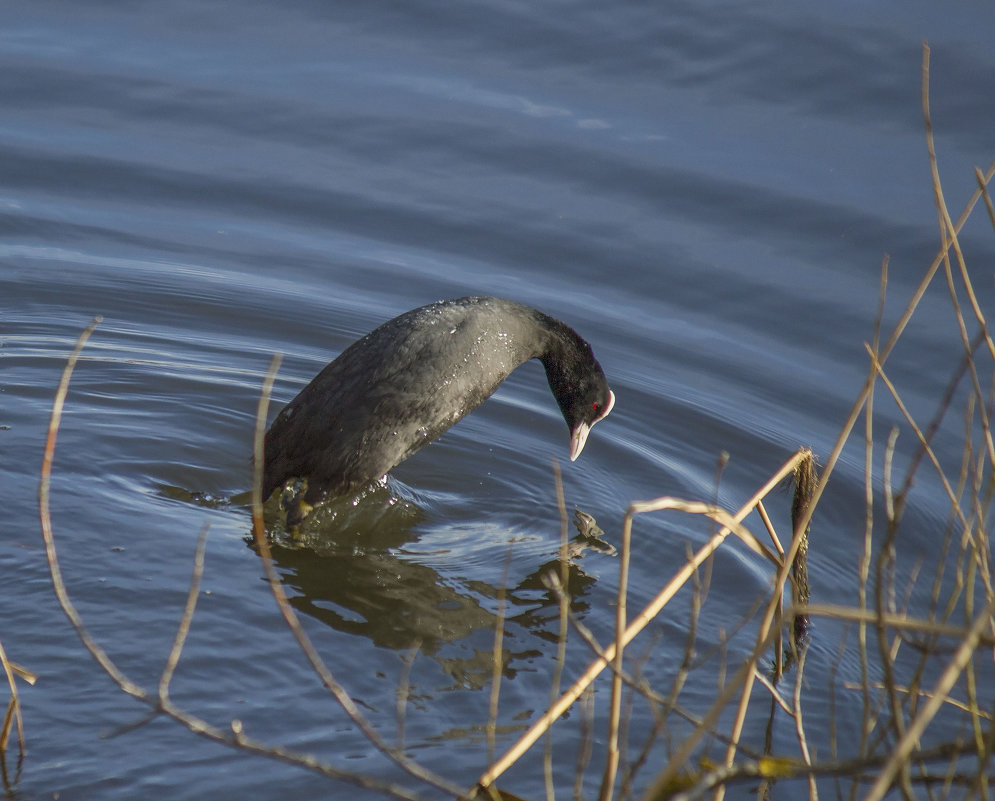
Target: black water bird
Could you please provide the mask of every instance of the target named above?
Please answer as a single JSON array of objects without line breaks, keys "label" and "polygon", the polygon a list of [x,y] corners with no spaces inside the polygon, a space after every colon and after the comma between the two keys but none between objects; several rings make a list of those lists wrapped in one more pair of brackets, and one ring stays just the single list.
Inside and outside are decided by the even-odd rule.
[{"label": "black water bird", "polygon": [[534,357],[542,362],[551,389],[570,431],[570,460],[579,457],[591,427],[610,413],[615,398],[588,343],[564,323],[520,303],[493,297],[467,297],[433,303],[407,312],[385,323],[354,343],[325,367],[278,415],[265,435],[264,498],[292,479],[303,479],[287,515],[299,519],[318,501],[355,492],[379,478],[454,425],[488,398],[515,368]]}]

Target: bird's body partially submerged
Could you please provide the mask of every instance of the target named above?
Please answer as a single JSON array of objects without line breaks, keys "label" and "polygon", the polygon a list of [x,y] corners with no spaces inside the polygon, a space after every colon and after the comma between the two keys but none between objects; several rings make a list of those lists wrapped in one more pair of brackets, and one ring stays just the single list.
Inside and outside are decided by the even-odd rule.
[{"label": "bird's body partially submerged", "polygon": [[568,326],[525,305],[497,298],[463,298],[435,303],[408,312],[390,320],[350,346],[319,373],[277,416],[266,435],[263,498],[292,478],[307,479],[305,501],[310,505],[325,497],[341,496],[362,489],[444,432],[487,399],[513,370],[532,357],[542,360],[550,385],[571,430],[571,460],[579,455],[591,426],[609,413],[615,399],[589,346]]}]

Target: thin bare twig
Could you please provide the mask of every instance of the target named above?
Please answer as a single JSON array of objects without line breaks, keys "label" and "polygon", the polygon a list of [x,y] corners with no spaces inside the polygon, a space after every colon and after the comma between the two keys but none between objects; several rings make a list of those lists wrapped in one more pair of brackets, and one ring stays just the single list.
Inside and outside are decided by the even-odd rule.
[{"label": "thin bare twig", "polygon": [[252,514],[254,538],[272,594],[288,628],[291,632],[312,669],[350,718],[374,747],[415,778],[457,797],[464,795],[463,789],[420,765],[386,743],[362,713],[349,693],[336,679],[317,651],[288,600],[274,564],[263,520],[262,475],[264,460],[264,432],[270,394],[282,357],[277,353],[272,360],[263,385],[257,409],[254,442],[254,461],[252,499]]},{"label": "thin bare twig", "polygon": [[405,729],[407,709],[410,692],[410,678],[414,663],[421,646],[421,639],[414,642],[402,660],[402,668],[398,683],[396,708],[397,728],[397,742],[396,749],[403,752],[405,739]]},{"label": "thin bare twig", "polygon": [[[558,620],[557,649],[550,690],[550,704],[554,703],[560,693],[563,671],[565,666],[569,624],[570,600],[568,596],[569,576],[569,524],[562,478],[562,472],[558,460],[554,458],[552,464],[556,499],[560,522],[559,556],[558,560],[559,574],[558,580],[561,590],[557,595]],[[555,801],[555,790],[553,766],[553,744],[551,729],[544,742],[543,767],[546,801]],[[493,763],[495,757],[494,753],[488,753],[488,763]],[[554,572],[550,578],[557,578]]]},{"label": "thin bare twig", "polygon": [[[857,589],[858,604],[861,609],[867,609],[867,589],[873,552],[874,506],[874,390],[877,382],[872,382],[867,390],[864,414],[865,457],[864,464],[865,519],[863,545],[859,563]],[[859,753],[865,753],[868,737],[874,725],[869,692],[867,688],[870,672],[867,639],[867,627],[862,621],[858,628],[857,639],[862,684],[864,688]],[[889,258],[886,254],[882,259],[877,310],[875,315],[870,352],[875,363],[879,357],[880,337],[887,293]]]},{"label": "thin bare twig", "polygon": [[[797,656],[797,667],[795,673],[795,683],[793,697],[793,716],[803,762],[809,767],[812,763],[811,756],[804,727],[801,703],[802,688],[804,680],[804,669],[807,652],[807,648],[801,647]],[[811,801],[818,801],[818,794],[814,775],[809,774],[808,778],[809,784],[809,793]]]},{"label": "thin bare twig", "polygon": [[[757,511],[770,537],[779,557],[783,556],[784,550],[773,524],[767,512],[762,500],[757,503]],[[781,561],[778,558],[778,563]]]},{"label": "thin bare twig", "polygon": [[880,801],[904,768],[908,766],[909,758],[929,723],[936,715],[980,642],[982,632],[991,625],[991,619],[995,609],[995,597],[993,597],[976,617],[971,627],[933,688],[919,713],[910,723],[902,738],[897,744],[866,797],[866,801]]},{"label": "thin bare twig", "polygon": [[194,558],[192,576],[185,606],[174,641],[161,675],[158,689],[160,702],[164,705],[169,703],[169,685],[178,663],[187,637],[195,610],[204,567],[204,558],[209,524],[205,524],[199,535]]},{"label": "thin bare twig", "polygon": [[[903,401],[897,389],[883,369],[880,363],[871,355],[872,364],[878,375],[889,391],[893,399],[918,439],[921,448],[933,466],[951,503],[951,508],[957,516],[959,521],[966,530],[970,528],[967,520],[957,501],[956,494],[945,474],[939,460],[922,431]],[[888,512],[888,520],[897,525],[899,519],[890,488],[890,481],[885,481],[888,503],[886,508]],[[897,430],[893,433],[897,437]],[[886,462],[886,466],[891,462]]]},{"label": "thin bare twig", "polygon": [[[869,623],[879,623],[885,627],[910,632],[920,632],[940,637],[948,637],[961,639],[968,635],[968,629],[923,618],[913,618],[899,613],[885,612],[880,616],[874,610],[824,603],[809,604],[799,608],[790,607],[785,614],[787,620],[798,614],[805,614],[816,617],[823,617],[846,621]],[[995,647],[995,635],[982,633],[979,636],[979,642],[987,647]]]},{"label": "thin bare twig", "polygon": [[779,707],[788,715],[793,717],[794,713],[791,707],[781,694],[772,681],[762,672],[754,669],[754,680],[760,683],[771,695],[773,702]]},{"label": "thin bare twig", "polygon": [[0,666],[2,666],[9,685],[11,695],[0,732],[0,756],[6,751],[12,726],[16,725],[18,736],[19,753],[23,756],[25,749],[25,742],[22,717],[18,692],[15,677],[19,675],[30,684],[34,684],[37,678],[34,674],[9,661],[1,641],[0,644]]},{"label": "thin bare twig", "polygon": [[485,727],[489,761],[493,760],[496,747],[496,737],[501,681],[504,667],[503,650],[503,644],[506,616],[506,594],[512,554],[512,545],[509,543],[503,566],[501,582],[497,594],[497,600],[498,606],[496,615],[492,662],[492,681],[489,699],[488,719]]},{"label": "thin bare twig", "polygon": [[142,700],[148,700],[144,690],[125,676],[105,652],[88,633],[78,612],[68,596],[57,557],[51,522],[50,501],[50,486],[56,441],[71,377],[80,353],[102,318],[97,316],[81,334],[66,364],[54,399],[43,458],[39,488],[39,508],[41,529],[54,592],[59,603],[81,641],[101,667],[125,693]]},{"label": "thin bare twig", "polygon": [[577,762],[575,771],[574,790],[574,801],[583,801],[583,780],[586,769],[593,752],[594,739],[593,735],[594,723],[594,696],[593,687],[589,686],[582,694],[578,701],[581,706],[581,740],[578,750]]},{"label": "thin bare twig", "polygon": [[623,523],[620,558],[619,583],[616,599],[616,631],[613,676],[611,690],[606,762],[599,794],[599,801],[610,801],[613,795],[613,790],[619,762],[619,731],[621,708],[623,658],[627,620],[626,600],[627,601],[632,522],[635,512],[631,504]]},{"label": "thin bare twig", "polygon": [[[783,594],[788,575],[798,575],[797,563],[806,559],[808,526],[796,529],[789,553],[793,555],[791,564],[780,564],[779,575],[758,634],[754,654],[742,670],[743,676],[740,698],[730,733],[730,742],[725,755],[725,763],[728,767],[733,764],[752,695],[753,684],[757,673],[755,660],[759,657],[761,643],[766,644],[771,629],[780,640],[781,625],[774,626],[774,620],[781,620],[780,614],[783,607]],[[797,483],[792,512],[792,519],[799,519],[804,512],[805,498],[810,490],[814,473],[812,451],[806,451],[806,458],[799,461],[793,472]],[[724,787],[719,787],[716,792],[716,801],[721,801],[724,795]],[[801,636],[794,636],[792,640],[792,649],[797,650]],[[793,630],[800,631],[803,625],[793,625]],[[806,567],[805,592],[807,597],[807,571]],[[797,598],[801,593],[797,590],[792,596]],[[805,618],[795,617],[795,623]],[[718,710],[718,705],[712,709]]]},{"label": "thin bare twig", "polygon": [[[995,716],[978,708],[974,705],[958,700],[948,695],[941,700],[946,704],[967,713],[981,720],[992,721]],[[925,698],[931,697],[932,693],[928,690],[910,688],[899,684],[895,689],[899,692],[907,694],[915,694]],[[842,686],[846,689],[851,690],[862,689],[860,685],[845,681]],[[883,690],[886,686],[881,682],[877,682],[870,685],[872,689]]]},{"label": "thin bare twig", "polygon": [[985,177],[980,168],[975,167],[975,176],[981,192],[983,196],[986,208],[991,224],[995,229],[995,207],[989,194]]}]

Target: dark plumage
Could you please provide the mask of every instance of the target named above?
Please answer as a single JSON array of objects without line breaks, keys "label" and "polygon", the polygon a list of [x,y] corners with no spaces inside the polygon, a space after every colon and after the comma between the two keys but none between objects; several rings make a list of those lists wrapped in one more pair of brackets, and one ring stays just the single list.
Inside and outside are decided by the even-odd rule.
[{"label": "dark plumage", "polygon": [[565,324],[530,307],[500,298],[470,297],[437,302],[408,312],[388,321],[353,344],[327,366],[279,413],[265,436],[264,499],[291,478],[307,479],[306,504],[354,492],[379,478],[448,429],[488,398],[513,370],[529,359],[541,359],[551,388],[571,432],[571,461],[581,453],[591,426],[609,414],[615,399],[589,345]]}]

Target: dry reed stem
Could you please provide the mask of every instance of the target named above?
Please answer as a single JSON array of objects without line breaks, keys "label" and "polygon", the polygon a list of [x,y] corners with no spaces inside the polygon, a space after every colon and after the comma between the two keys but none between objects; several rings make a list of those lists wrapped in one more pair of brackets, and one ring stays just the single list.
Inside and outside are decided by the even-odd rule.
[{"label": "dry reed stem", "polygon": [[[988,333],[985,319],[973,289],[959,241],[958,234],[953,225],[944,198],[935,151],[929,101],[929,46],[923,43],[923,72],[922,102],[928,151],[935,198],[940,222],[942,241],[946,244],[948,235],[956,257],[962,281],[980,330],[979,335],[983,335],[993,362],[995,362],[995,344]],[[957,301],[949,259],[949,251],[945,251],[945,263],[948,283],[977,402],[989,464],[995,465],[995,444],[992,437],[989,415],[972,355],[973,349],[969,341],[965,322]],[[985,564],[984,578],[989,594],[993,590],[990,578],[990,572]],[[985,185],[982,181],[979,186],[985,197],[986,207],[990,204]],[[979,507],[979,525],[983,516]],[[979,455],[979,475],[982,461]],[[978,491],[976,486],[975,497]]]},{"label": "dry reed stem", "polygon": [[18,735],[19,753],[23,755],[25,748],[25,743],[22,718],[18,693],[15,680],[15,667],[8,661],[5,650],[0,641],[0,661],[7,679],[11,695],[0,733],[0,755],[6,751],[10,733],[15,722]]},{"label": "dry reed stem", "polygon": [[[873,552],[874,505],[874,450],[873,427],[874,393],[876,382],[872,382],[866,393],[864,434],[865,440],[864,485],[865,499],[865,520],[863,546],[859,563],[857,588],[858,604],[861,609],[867,609],[867,589]],[[887,293],[889,258],[886,254],[882,259],[877,309],[875,314],[870,351],[875,362],[879,359],[880,336]],[[874,726],[869,693],[865,689],[863,700],[859,753],[865,752],[868,738]],[[869,658],[867,644],[867,626],[862,622],[858,627],[858,650],[862,682],[865,688],[869,679]]]},{"label": "dry reed stem", "polygon": [[[636,663],[633,675],[623,677],[628,693],[624,715],[624,733],[621,763],[624,767],[619,792],[619,798],[632,798],[632,786],[638,772],[644,764],[649,755],[649,751],[656,742],[665,719],[661,714],[658,701],[650,691],[648,682],[643,675],[643,671],[661,637],[660,633],[650,638]],[[654,723],[633,760],[629,756],[629,749],[632,717],[638,695],[647,701]]]},{"label": "dry reed stem", "polygon": [[618,744],[621,703],[623,658],[625,644],[626,610],[633,510],[631,504],[623,523],[620,557],[619,582],[616,601],[616,631],[614,661],[611,690],[606,762],[599,793],[599,801],[610,801],[618,768],[619,758]]},{"label": "dry reed stem", "polygon": [[792,708],[780,693],[774,683],[769,678],[760,671],[754,668],[754,680],[760,683],[771,695],[773,701],[779,707],[789,716],[794,717],[794,712]]},{"label": "dry reed stem", "polygon": [[765,558],[775,566],[780,566],[782,560],[763,544],[745,527],[741,525],[741,521],[720,507],[705,502],[689,501],[665,496],[651,501],[637,501],[630,504],[627,514],[632,515],[656,511],[672,510],[707,517],[737,536],[754,553]]},{"label": "dry reed stem", "polygon": [[21,717],[19,704],[16,696],[12,696],[9,700],[7,709],[0,732],[0,759],[4,753],[5,755],[10,733],[16,718],[19,737],[19,753],[23,755],[24,751],[23,723]]},{"label": "dry reed stem", "polygon": [[16,724],[18,738],[19,754],[23,756],[26,743],[23,728],[23,722],[18,691],[15,680],[16,676],[33,686],[38,680],[37,675],[8,659],[4,647],[0,641],[0,661],[9,685],[11,695],[0,733],[0,756],[6,751],[12,727]]},{"label": "dry reed stem", "polygon": [[[552,464],[556,499],[560,522],[559,567],[558,583],[560,588],[557,593],[558,609],[558,627],[556,661],[554,667],[550,690],[550,704],[554,703],[560,692],[563,670],[565,665],[570,611],[570,599],[567,594],[569,578],[569,523],[562,480],[562,473],[558,459],[554,458]],[[543,764],[545,790],[547,801],[554,801],[555,795],[553,768],[553,748],[552,731],[547,734],[544,745]],[[488,763],[494,763],[494,753],[488,753]],[[552,573],[550,578],[556,578],[556,574]]]},{"label": "dry reed stem", "polygon": [[375,748],[412,776],[451,795],[459,797],[465,793],[463,789],[434,773],[387,744],[366,718],[348,692],[335,678],[330,669],[318,653],[287,598],[274,564],[263,520],[263,500],[261,496],[262,476],[264,460],[264,435],[269,399],[276,373],[282,360],[281,354],[275,354],[264,381],[257,408],[254,439],[252,506],[253,533],[268,584],[284,621],[314,672],[358,728]]},{"label": "dry reed stem", "polygon": [[[952,225],[942,190],[935,150],[929,104],[929,47],[923,43],[923,78],[922,101],[928,150],[935,197],[940,222],[942,239],[946,244],[948,234],[956,256],[961,279],[977,321],[993,362],[995,362],[995,344],[988,333],[985,319],[973,289],[959,241],[957,232]],[[995,465],[995,444],[992,437],[989,416],[975,366],[964,320],[956,296],[948,250],[944,259],[948,281],[948,287],[950,291],[974,389],[986,447],[989,464]],[[987,568],[984,577],[989,593],[993,590]],[[990,202],[984,183],[979,186],[985,196],[987,206]],[[979,474],[982,461],[979,455]],[[979,524],[982,515],[979,507]]]},{"label": "dry reed stem", "polygon": [[971,627],[954,654],[947,667],[934,686],[925,704],[910,724],[904,735],[896,745],[864,801],[880,801],[884,796],[901,770],[908,765],[909,758],[929,723],[938,712],[980,643],[982,631],[991,626],[992,616],[995,611],[995,596],[976,617]]},{"label": "dry reed stem", "polygon": [[404,747],[407,706],[410,695],[410,678],[414,663],[421,646],[421,640],[417,639],[402,659],[402,668],[398,683],[396,709],[396,717],[397,721],[396,734],[397,744],[395,748],[399,751],[403,751]]},{"label": "dry reed stem", "polygon": [[[956,257],[964,285],[977,321],[985,335],[985,339],[991,357],[995,362],[995,343],[987,333],[985,318],[973,289],[966,267],[966,263],[959,242],[958,233],[953,224],[945,201],[938,169],[930,110],[929,81],[930,48],[924,41],[923,47],[922,82],[922,105],[928,154],[937,209],[940,220],[941,239],[946,244],[948,235]],[[995,463],[995,443],[993,443],[986,415],[983,419],[983,424],[990,463]],[[949,250],[944,248],[944,258],[949,267]]]},{"label": "dry reed stem", "polygon": [[[799,522],[808,509],[816,474],[814,457],[809,451],[808,458],[800,461],[793,472],[795,486],[791,508],[791,517],[796,541],[792,543],[791,551],[794,555],[789,565],[779,564],[780,574],[787,565],[790,569],[793,603],[807,603],[809,596],[807,561],[809,524],[801,526]],[[799,665],[796,678],[795,715],[802,750],[808,763],[807,748],[801,726],[800,693],[804,660],[802,638],[808,626],[808,617],[797,616],[793,619],[791,646]],[[752,695],[753,683],[758,672],[754,664],[753,670],[747,675],[730,736],[731,742],[727,750],[725,765],[732,766]],[[766,640],[767,634],[763,627],[774,625],[776,652],[776,674],[779,679],[783,668],[783,582],[775,585],[776,603],[773,618],[769,623],[766,615],[759,637]],[[721,801],[725,790],[721,786],[716,793],[716,801]]]},{"label": "dry reed stem", "polygon": [[[865,462],[864,467],[865,519],[863,546],[858,568],[857,596],[860,609],[867,610],[867,589],[873,552],[874,503],[873,469],[874,455],[873,420],[875,382],[871,383],[867,393],[865,407]],[[859,752],[864,753],[867,747],[868,738],[874,727],[870,695],[866,688],[869,681],[869,659],[867,643],[867,625],[861,621],[857,634],[861,679],[864,687]],[[870,350],[875,363],[879,357],[880,335],[887,292],[889,258],[886,254],[882,259],[877,310],[875,315]]]},{"label": "dry reed stem", "polygon": [[[964,529],[969,531],[970,525],[958,503],[956,494],[926,436],[909,411],[897,390],[879,362],[869,350],[872,366],[877,372],[878,376],[885,385],[906,421],[919,441],[920,447],[928,458],[939,478],[951,504],[951,509],[957,516]],[[897,522],[898,516],[896,512],[889,478],[890,470],[886,461],[886,476],[884,484],[886,497],[886,508],[889,520]],[[893,452],[893,448],[889,448],[886,452],[889,456]]]},{"label": "dry reed stem", "polygon": [[980,168],[975,167],[975,172],[976,180],[982,193],[985,202],[985,206],[989,216],[993,229],[995,229],[995,207],[989,194],[984,176]]},{"label": "dry reed stem", "polygon": [[[995,463],[995,444],[992,439],[990,416],[987,411],[980,380],[973,359],[968,359],[968,366],[974,392],[978,400],[978,411],[986,444],[989,463]],[[972,353],[972,348],[966,324],[957,295],[957,291],[951,266],[948,257],[945,261],[945,275],[949,292],[954,309],[954,314],[961,340],[966,354]],[[962,281],[974,306],[978,303],[965,266],[961,263]],[[980,326],[979,333],[987,344],[991,341],[984,318],[979,309],[975,312]],[[959,249],[959,240],[953,236],[954,247]],[[958,251],[958,260],[963,259],[962,254]]]},{"label": "dry reed stem", "polygon": [[[949,637],[961,639],[968,636],[969,629],[924,618],[913,618],[902,614],[886,612],[880,616],[872,610],[825,603],[811,603],[798,608],[792,607],[786,610],[786,618],[790,619],[794,616],[803,614],[859,623],[878,623],[887,628],[911,632],[920,632],[940,637]],[[979,635],[979,642],[986,647],[995,647],[995,634],[983,634]]]},{"label": "dry reed stem", "polygon": [[[940,402],[936,413],[924,433],[927,442],[931,442],[939,428],[945,415],[953,400],[954,395],[962,377],[968,369],[969,363],[983,340],[983,332],[979,332],[971,344],[971,350],[960,360],[958,368],[952,373]],[[899,505],[909,492],[920,462],[925,453],[925,449],[920,446],[916,451],[907,469],[905,481],[896,496]],[[965,451],[965,457],[970,455]]]},{"label": "dry reed stem", "polygon": [[582,694],[578,702],[581,706],[581,742],[578,748],[578,752],[574,784],[574,801],[583,801],[583,778],[593,753],[594,709],[594,696],[593,687],[588,687]]},{"label": "dry reed stem", "polygon": [[160,704],[164,706],[169,705],[169,685],[178,663],[187,637],[195,610],[204,568],[204,558],[209,524],[205,524],[199,535],[194,557],[191,580],[185,605],[174,641],[161,675],[158,690]]},{"label": "dry reed stem", "polygon": [[[634,659],[630,658],[633,663],[631,681],[626,682],[626,695],[624,703],[620,733],[620,755],[621,781],[618,793],[620,798],[631,798],[633,794],[632,786],[636,773],[643,762],[638,764],[630,758],[630,737],[633,728],[632,723],[638,697],[646,698],[643,688],[649,686],[644,674],[646,668],[661,637],[657,632],[654,636],[647,637],[642,652]],[[649,747],[655,742],[657,731],[654,726],[644,742],[644,746]],[[636,754],[636,760],[641,760],[642,750]]]},{"label": "dry reed stem", "polygon": [[126,677],[87,631],[78,612],[68,596],[57,557],[51,522],[50,503],[50,486],[56,441],[71,376],[83,348],[102,318],[97,316],[80,335],[64,369],[54,400],[45,446],[39,484],[39,509],[41,529],[54,592],[57,600],[83,644],[102,668],[126,694],[143,700],[147,698],[145,691]]},{"label": "dry reed stem", "polygon": [[[970,713],[975,718],[991,721],[995,720],[995,716],[987,712],[978,709],[976,704],[971,704],[948,696],[942,699],[942,702],[962,711]],[[898,685],[894,688],[901,693],[911,695],[917,695],[924,698],[932,697],[931,691]],[[860,684],[849,682],[843,682],[844,689],[853,690],[863,689]],[[870,689],[885,690],[884,683],[876,682],[870,685]]]},{"label": "dry reed stem", "polygon": [[[727,747],[723,763],[727,766],[732,766],[734,762],[738,744],[742,734],[755,676],[757,672],[755,661],[751,661],[749,672],[746,674],[730,733],[730,741]],[[715,801],[722,801],[725,791],[725,786],[721,785],[716,790]]]},{"label": "dry reed stem", "polygon": [[[812,761],[804,729],[803,716],[801,705],[801,694],[803,683],[804,671],[807,649],[803,647],[798,654],[798,661],[795,676],[795,681],[793,697],[793,716],[802,759],[805,765],[811,767]],[[808,776],[809,788],[810,801],[818,801],[818,794],[814,776],[810,772]]]},{"label": "dry reed stem", "polygon": [[[587,686],[615,659],[616,643],[611,643],[605,650],[604,656],[595,659],[580,678],[559,698],[500,759],[486,770],[478,780],[477,788],[486,788],[520,758],[535,742],[577,699]],[[686,563],[644,609],[634,617],[625,630],[622,644],[627,644],[656,616],[703,562],[715,551],[733,530],[724,526]],[[757,502],[764,497],[793,471],[801,459],[810,458],[810,451],[802,450],[793,455],[740,509],[730,520],[738,525],[755,507]],[[681,507],[686,502],[664,497],[655,500],[630,504],[627,515]]]},{"label": "dry reed stem", "polygon": [[506,589],[512,554],[512,547],[509,542],[503,566],[501,583],[497,593],[497,607],[492,655],[492,680],[488,708],[488,718],[485,728],[489,762],[493,760],[496,749],[496,735],[501,683],[503,672],[503,641],[505,628],[506,608]]},{"label": "dry reed stem", "polygon": [[[762,500],[757,503],[757,511],[768,533],[777,552],[777,565],[779,566],[784,557],[784,550],[776,531]],[[779,624],[777,628],[778,634],[774,646],[775,653],[774,658],[774,665],[775,681],[779,681],[782,675],[785,663],[784,658],[784,648],[783,627]],[[776,618],[779,622],[783,620],[783,595],[776,613]],[[797,479],[797,469],[795,474]]]},{"label": "dry reed stem", "polygon": [[[756,673],[756,662],[765,647],[771,630],[780,635],[781,625],[774,627],[774,622],[779,620],[783,602],[783,594],[789,571],[793,574],[795,570],[794,560],[803,558],[802,544],[801,540],[807,540],[807,524],[805,528],[796,529],[793,543],[789,551],[791,562],[780,564],[778,578],[775,582],[773,594],[757,635],[754,653],[741,671],[743,675],[741,692],[730,734],[730,743],[726,751],[724,764],[732,767],[745,722]],[[815,460],[810,450],[805,452],[806,458],[799,461],[792,473],[797,477],[805,470],[809,481],[814,468],[810,464]],[[801,489],[800,483],[796,488],[796,504],[793,504],[793,518],[799,518],[802,510],[796,506]],[[718,786],[715,796],[716,801],[721,801],[724,796],[724,786]],[[671,765],[662,773],[664,777],[677,760],[672,760]],[[716,704],[713,710],[717,714],[721,708]],[[792,639],[793,646],[797,647],[796,637]],[[736,680],[735,687],[740,684]]]},{"label": "dry reed stem", "polygon": [[38,674],[36,674],[20,665],[18,663],[7,660],[6,665],[14,676],[21,679],[32,686],[36,684],[39,678]]},{"label": "dry reed stem", "polygon": [[[885,611],[895,607],[893,574],[886,582],[886,571],[895,569],[895,541],[898,531],[896,518],[890,494],[891,474],[891,465],[898,434],[897,428],[892,428],[884,453],[883,476],[886,515],[888,523],[885,538],[881,545],[876,562],[876,571],[874,591],[876,615],[874,621],[880,660],[879,666],[883,674],[886,687],[885,699],[889,705],[891,714],[889,721],[895,739],[900,740],[905,736],[906,726],[900,695],[893,690],[896,683],[894,666],[902,640],[896,635],[889,646],[886,628],[882,622]],[[912,801],[911,775],[907,764],[900,767],[899,786],[906,801]],[[881,737],[885,737],[887,733],[882,726]]]},{"label": "dry reed stem", "polygon": [[[762,501],[759,501],[757,505],[757,511],[770,537],[779,557],[783,557],[784,550],[773,524]],[[780,558],[778,558],[777,563],[780,564]]]}]

